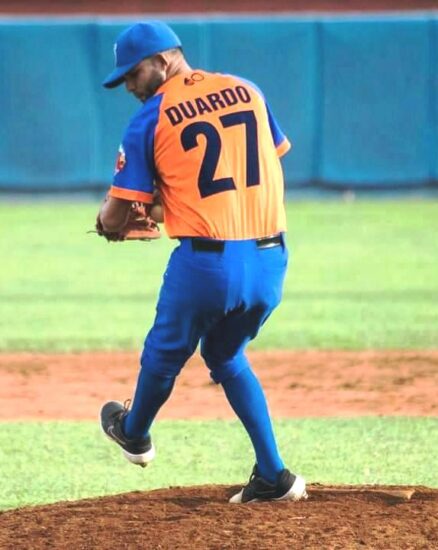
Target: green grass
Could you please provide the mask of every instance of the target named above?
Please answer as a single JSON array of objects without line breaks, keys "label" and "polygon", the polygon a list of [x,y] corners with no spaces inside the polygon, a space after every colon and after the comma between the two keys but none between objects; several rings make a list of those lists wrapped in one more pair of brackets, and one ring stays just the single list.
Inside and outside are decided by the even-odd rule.
[{"label": "green grass", "polygon": [[[289,242],[292,253],[283,302],[264,329],[252,348],[291,348],[336,349],[397,348],[416,349],[437,348],[438,336],[438,202],[392,201],[378,202],[300,202],[288,204]],[[92,228],[98,204],[79,203],[71,204],[0,204],[1,231],[0,236],[0,351],[36,350],[53,351],[108,349],[139,349],[154,316],[155,302],[168,256],[175,243],[165,238],[155,243],[108,243],[85,231]],[[152,429],[159,456],[146,471],[126,463],[117,448],[102,437],[95,423],[77,422],[9,422],[0,424],[0,509],[178,485],[213,483],[235,484],[247,480],[254,459],[249,441],[238,422],[160,422]],[[349,419],[305,419],[276,421],[277,438],[286,463],[312,482],[344,484],[421,484],[438,487],[434,459],[438,451],[438,418],[371,418]]]},{"label": "green grass", "polygon": [[[238,422],[209,421],[205,422],[180,421],[176,422],[162,421],[155,425],[153,433],[157,449],[157,458],[148,468],[142,469],[129,464],[121,455],[120,448],[103,438],[95,423],[75,422],[20,423],[14,422],[1,424],[0,437],[0,461],[2,468],[0,479],[0,510],[27,505],[77,499],[102,495],[180,485],[241,483],[248,478],[254,459],[249,441]],[[434,457],[438,451],[438,419],[428,418],[384,418],[282,420],[276,423],[276,431],[284,459],[288,466],[305,476],[308,482],[344,484],[421,484],[438,487]]]},{"label": "green grass", "polygon": [[[288,202],[289,241],[292,251],[292,259],[286,283],[284,300],[253,345],[254,348],[327,348],[354,349],[377,348],[436,348],[438,336],[438,203],[430,201],[336,202]],[[174,243],[166,238],[154,243],[108,243],[94,235],[87,235],[85,230],[92,228],[98,204],[78,203],[72,204],[4,204],[0,206],[1,231],[0,250],[2,261],[0,276],[0,350],[28,350],[57,351],[99,349],[139,349],[153,319],[155,303],[166,261]]]}]

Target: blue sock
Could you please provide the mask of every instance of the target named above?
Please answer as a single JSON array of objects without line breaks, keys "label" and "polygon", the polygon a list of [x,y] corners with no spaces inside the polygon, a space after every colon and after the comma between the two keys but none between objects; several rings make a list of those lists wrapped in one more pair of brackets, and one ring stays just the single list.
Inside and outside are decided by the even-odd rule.
[{"label": "blue sock", "polygon": [[237,375],[222,382],[227,398],[235,412],[243,424],[252,442],[256,456],[258,472],[263,478],[272,483],[276,481],[277,475],[285,467],[279,455],[263,390],[256,376],[250,368],[246,368]]},{"label": "blue sock", "polygon": [[141,368],[137,384],[137,386],[131,410],[125,418],[123,425],[123,430],[126,436],[131,439],[144,438],[148,433],[151,425],[155,417],[162,405],[166,402],[172,391],[176,377],[171,378],[158,376],[149,372],[146,368]]}]

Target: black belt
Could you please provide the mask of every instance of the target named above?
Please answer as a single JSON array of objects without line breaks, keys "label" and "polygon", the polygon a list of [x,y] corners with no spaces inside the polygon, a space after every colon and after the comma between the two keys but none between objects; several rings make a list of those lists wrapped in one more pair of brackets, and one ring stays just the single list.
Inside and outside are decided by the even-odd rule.
[{"label": "black belt", "polygon": [[[226,242],[219,240],[212,240],[199,238],[193,237],[195,238],[191,238],[192,246],[193,251],[213,252],[224,252]],[[257,239],[255,239],[255,243],[257,248],[262,249],[270,248],[282,245],[283,242],[281,234],[277,234],[279,235],[275,235]]]}]

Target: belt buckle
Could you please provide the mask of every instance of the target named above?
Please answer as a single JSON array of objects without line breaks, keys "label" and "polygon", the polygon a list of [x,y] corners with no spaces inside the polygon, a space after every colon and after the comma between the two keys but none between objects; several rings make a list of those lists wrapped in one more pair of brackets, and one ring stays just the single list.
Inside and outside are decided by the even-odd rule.
[{"label": "belt buckle", "polygon": [[282,239],[281,234],[275,234],[277,235],[272,235],[265,237],[257,239],[256,240],[256,244],[257,248],[262,249],[266,249],[276,247],[281,245],[282,243]]}]

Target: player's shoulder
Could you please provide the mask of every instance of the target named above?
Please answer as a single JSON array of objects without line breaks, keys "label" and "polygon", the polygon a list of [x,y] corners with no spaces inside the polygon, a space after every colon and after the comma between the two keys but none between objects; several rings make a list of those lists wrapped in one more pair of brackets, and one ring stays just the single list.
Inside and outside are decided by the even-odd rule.
[{"label": "player's shoulder", "polygon": [[264,99],[264,95],[262,91],[258,85],[252,81],[244,77],[236,75],[230,75],[232,74],[228,75],[223,75],[228,77],[234,81],[239,84],[239,83],[247,86],[257,93],[259,95]]},{"label": "player's shoulder", "polygon": [[262,91],[257,84],[250,80],[242,76],[229,73],[209,73],[211,79],[216,81],[220,84],[235,87],[240,86],[244,86],[248,88],[260,96],[264,99],[264,95]]},{"label": "player's shoulder", "polygon": [[128,133],[134,133],[138,131],[145,131],[154,127],[157,123],[160,108],[163,98],[163,94],[157,94],[146,100],[138,110],[134,113],[129,122],[126,131]]}]

